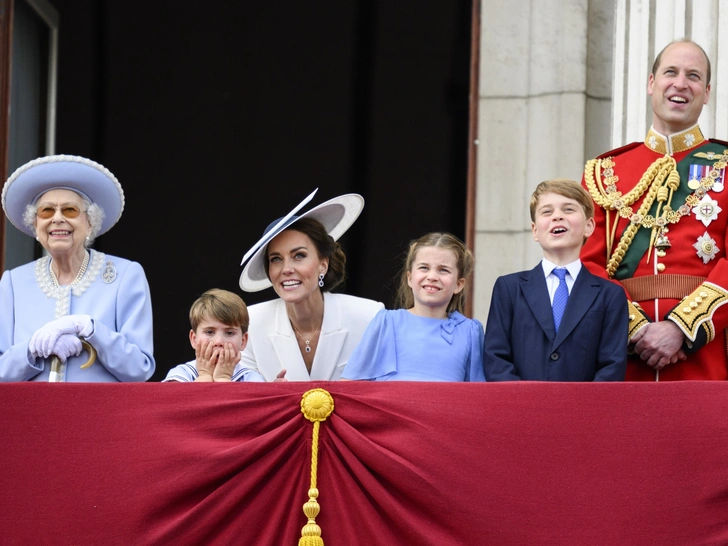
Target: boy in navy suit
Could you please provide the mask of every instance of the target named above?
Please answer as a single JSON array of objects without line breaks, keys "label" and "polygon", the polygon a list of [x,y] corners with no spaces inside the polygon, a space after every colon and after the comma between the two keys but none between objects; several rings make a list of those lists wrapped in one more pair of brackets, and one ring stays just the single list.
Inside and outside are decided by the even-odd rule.
[{"label": "boy in navy suit", "polygon": [[626,338],[629,318],[626,296],[621,286],[591,274],[582,264],[579,258],[581,247],[595,229],[593,202],[589,194],[574,180],[554,179],[540,183],[532,195],[530,205],[533,237],[543,249],[543,261],[533,269],[499,277],[494,286],[486,330],[484,349],[484,366],[487,381],[529,380],[550,381],[623,381],[625,376],[627,356]]}]

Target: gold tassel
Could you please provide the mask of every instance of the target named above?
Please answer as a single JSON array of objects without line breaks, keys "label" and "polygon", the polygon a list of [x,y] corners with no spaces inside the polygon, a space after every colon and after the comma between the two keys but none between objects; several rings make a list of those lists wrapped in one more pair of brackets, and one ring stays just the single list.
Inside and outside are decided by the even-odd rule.
[{"label": "gold tassel", "polygon": [[320,423],[325,420],[334,411],[334,402],[332,396],[326,390],[318,388],[307,391],[303,396],[301,402],[301,411],[307,419],[313,422],[312,456],[311,467],[311,477],[310,488],[308,492],[309,500],[303,506],[303,511],[308,519],[307,524],[302,528],[299,546],[324,546],[321,536],[321,528],[314,520],[319,513],[320,507],[317,500],[319,493],[317,485],[318,443]]}]

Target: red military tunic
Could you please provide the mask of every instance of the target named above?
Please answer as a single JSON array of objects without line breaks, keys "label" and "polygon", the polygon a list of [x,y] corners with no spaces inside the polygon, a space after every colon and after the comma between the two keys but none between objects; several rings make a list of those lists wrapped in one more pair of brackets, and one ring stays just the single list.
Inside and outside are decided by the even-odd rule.
[{"label": "red military tunic", "polygon": [[[684,346],[689,358],[668,365],[659,372],[659,380],[706,379],[728,379],[727,334],[728,312],[728,189],[725,178],[728,155],[728,143],[705,139],[697,125],[686,131],[666,137],[651,129],[644,143],[634,143],[607,153],[587,163],[582,182],[595,200],[596,229],[583,248],[581,258],[585,266],[594,274],[620,281],[627,291],[630,302],[630,337],[648,322],[670,320],[679,326],[687,340]],[[630,355],[626,380],[655,381],[657,373],[635,355]]]}]

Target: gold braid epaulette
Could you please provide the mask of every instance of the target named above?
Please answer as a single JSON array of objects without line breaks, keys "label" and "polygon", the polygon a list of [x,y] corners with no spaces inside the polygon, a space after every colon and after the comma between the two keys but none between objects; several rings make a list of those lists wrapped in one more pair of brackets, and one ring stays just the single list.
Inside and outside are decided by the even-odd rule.
[{"label": "gold braid epaulette", "polygon": [[[613,278],[626,253],[630,246],[635,235],[644,222],[653,203],[659,192],[661,202],[667,200],[667,190],[659,191],[668,180],[670,187],[680,184],[676,171],[676,162],[671,156],[667,155],[656,160],[645,172],[636,186],[624,196],[615,187],[618,177],[609,175],[606,189],[601,179],[601,169],[602,161],[611,163],[611,158],[589,160],[585,165],[584,177],[587,188],[596,204],[608,211],[613,210],[618,211],[620,217],[631,219],[630,225],[625,230],[618,244],[607,263],[606,270],[609,278]],[[642,204],[634,216],[630,206],[647,192]],[[607,248],[611,246],[609,226],[606,226]]]},{"label": "gold braid epaulette", "polygon": [[705,282],[682,300],[669,314],[670,320],[677,324],[685,335],[691,342],[696,340],[699,327],[703,326],[707,335],[707,343],[715,339],[715,329],[712,319],[715,310],[728,302],[728,291],[712,283]]}]

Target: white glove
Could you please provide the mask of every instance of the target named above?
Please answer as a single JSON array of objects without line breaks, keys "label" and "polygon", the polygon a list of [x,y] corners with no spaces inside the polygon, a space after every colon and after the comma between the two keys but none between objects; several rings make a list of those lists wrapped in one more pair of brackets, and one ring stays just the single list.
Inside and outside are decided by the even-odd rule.
[{"label": "white glove", "polygon": [[58,356],[61,362],[65,363],[68,357],[72,356],[77,356],[82,352],[83,348],[81,341],[76,335],[70,334],[62,334],[57,340],[51,352],[52,355]]},{"label": "white glove", "polygon": [[93,319],[88,315],[69,315],[49,322],[35,332],[31,338],[28,348],[30,353],[36,358],[41,356],[45,358],[52,354],[57,340],[62,334],[72,334],[84,337],[90,336],[93,332]]}]

